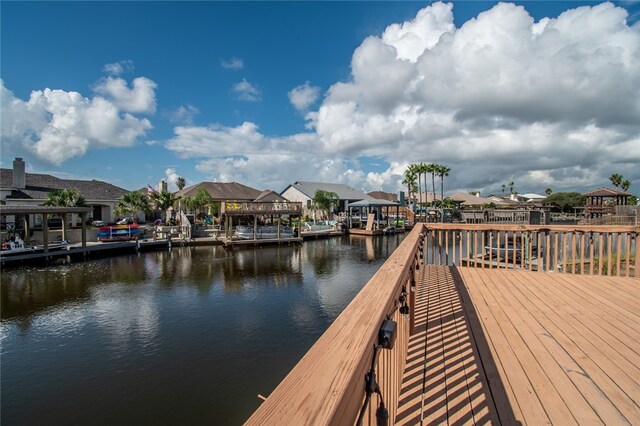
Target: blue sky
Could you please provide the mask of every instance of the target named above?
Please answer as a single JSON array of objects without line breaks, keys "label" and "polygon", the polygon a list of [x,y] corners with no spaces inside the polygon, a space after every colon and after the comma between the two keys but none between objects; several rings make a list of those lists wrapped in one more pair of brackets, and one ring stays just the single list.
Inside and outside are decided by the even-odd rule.
[{"label": "blue sky", "polygon": [[[543,192],[545,187],[579,190],[608,184],[607,176],[617,171],[632,181],[632,193],[640,187],[637,152],[640,148],[640,95],[638,2],[614,3],[544,1],[519,3],[524,9],[500,6],[493,2],[455,2],[452,6],[422,2],[119,2],[97,3],[65,2],[1,2],[2,167],[10,167],[13,157],[24,156],[30,171],[80,178],[105,180],[131,190],[183,175],[190,184],[205,180],[239,181],[261,189],[280,190],[297,179],[342,182],[361,189],[397,191],[406,164],[419,161],[445,163],[453,168],[446,189],[496,191],[500,184],[514,180],[519,192]],[[556,18],[570,8],[579,11],[545,27],[534,27],[544,18]],[[536,34],[545,31],[532,45],[523,34]],[[522,70],[539,68],[543,71],[524,76]],[[406,23],[406,31],[388,26]],[[626,54],[616,56],[621,44]],[[527,91],[538,83],[541,89]]]}]

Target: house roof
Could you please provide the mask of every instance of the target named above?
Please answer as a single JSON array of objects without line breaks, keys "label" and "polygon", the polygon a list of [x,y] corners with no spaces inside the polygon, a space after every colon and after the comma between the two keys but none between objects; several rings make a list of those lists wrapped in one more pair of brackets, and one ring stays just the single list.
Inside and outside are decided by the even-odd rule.
[{"label": "house roof", "polygon": [[627,196],[632,195],[624,191],[607,188],[603,187],[589,192],[587,192],[580,195],[587,196],[608,197],[623,196]]},{"label": "house roof", "polygon": [[471,205],[482,205],[491,203],[495,203],[495,201],[488,198],[480,197],[463,192],[458,192],[451,195],[450,197],[453,201],[458,202],[464,205],[470,206]]},{"label": "house roof", "polygon": [[300,181],[288,186],[282,193],[283,193],[290,187],[294,187],[311,199],[313,198],[317,190],[322,190],[337,193],[339,200],[358,200],[373,199],[372,197],[362,192],[343,184],[333,183],[311,182],[304,182]]},{"label": "house roof", "polygon": [[252,201],[258,202],[262,202],[283,201],[287,201],[286,199],[279,194],[274,191],[270,190],[265,190],[261,192],[257,198]]},{"label": "house roof", "polygon": [[209,194],[213,200],[218,201],[232,200],[241,201],[253,201],[261,195],[261,191],[236,182],[224,183],[226,182],[201,182],[201,183],[185,188],[184,188],[176,193],[176,197],[180,197],[184,198],[194,196],[197,192],[199,188],[204,188]]},{"label": "house roof", "polygon": [[25,189],[17,189],[13,188],[13,169],[0,169],[0,187],[13,189],[11,195],[7,196],[7,199],[23,199],[46,200],[49,193],[56,189],[76,189],[85,200],[99,200],[112,201],[120,199],[123,195],[130,192],[124,189],[106,182],[95,180],[82,180],[62,179],[51,175],[45,174],[25,173]]},{"label": "house roof", "polygon": [[398,201],[398,194],[394,193],[389,193],[381,191],[374,191],[367,193],[367,195],[373,198],[381,200],[384,200],[396,202]]},{"label": "house roof", "polygon": [[522,194],[521,196],[530,200],[540,200],[545,199],[548,197],[546,195],[542,195],[534,193],[529,193],[525,194]]}]

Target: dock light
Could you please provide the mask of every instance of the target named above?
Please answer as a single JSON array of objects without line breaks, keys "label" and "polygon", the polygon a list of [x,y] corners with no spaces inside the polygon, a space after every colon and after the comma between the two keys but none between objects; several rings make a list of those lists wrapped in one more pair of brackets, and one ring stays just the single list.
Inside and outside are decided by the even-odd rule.
[{"label": "dock light", "polygon": [[382,348],[387,349],[393,349],[394,344],[396,339],[397,323],[392,320],[385,320],[382,324],[379,331],[378,338],[378,343]]}]

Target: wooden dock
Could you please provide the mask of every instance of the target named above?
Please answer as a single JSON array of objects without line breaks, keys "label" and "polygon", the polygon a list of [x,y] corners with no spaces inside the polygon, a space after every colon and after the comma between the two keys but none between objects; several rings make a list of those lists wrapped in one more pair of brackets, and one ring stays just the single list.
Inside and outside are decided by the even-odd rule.
[{"label": "wooden dock", "polygon": [[[404,425],[430,424],[640,424],[640,285],[637,254],[638,227],[593,227],[444,224],[418,224],[348,306],[248,420],[246,424],[377,424],[377,414],[388,412],[388,423]],[[467,262],[479,258],[483,248],[508,239],[515,246],[517,241],[524,250],[501,263]],[[393,348],[380,347],[379,329],[389,318],[397,324],[397,340]],[[527,261],[535,251],[532,247],[540,247],[536,266]],[[368,386],[365,377],[373,377],[377,386]]]},{"label": "wooden dock", "polygon": [[24,262],[37,262],[42,261],[46,262],[59,259],[69,260],[91,256],[110,255],[115,252],[120,253],[125,253],[163,249],[170,247],[172,243],[168,240],[155,240],[150,239],[146,240],[109,242],[87,242],[84,248],[81,243],[71,244],[65,248],[53,250],[46,253],[40,251],[33,253],[6,255],[0,257],[0,264],[5,265],[18,264]]},{"label": "wooden dock", "polygon": [[303,238],[299,237],[286,238],[262,239],[252,239],[248,240],[231,238],[225,237],[218,237],[218,240],[222,242],[225,248],[242,247],[246,247],[266,245],[281,245],[285,244],[289,245],[302,243]]},{"label": "wooden dock", "polygon": [[489,422],[497,424],[640,424],[640,286],[637,280],[614,277],[596,277],[562,274],[548,274],[439,266],[427,266],[418,288],[417,309],[417,332],[409,341],[409,357],[404,375],[396,424],[483,424]]}]

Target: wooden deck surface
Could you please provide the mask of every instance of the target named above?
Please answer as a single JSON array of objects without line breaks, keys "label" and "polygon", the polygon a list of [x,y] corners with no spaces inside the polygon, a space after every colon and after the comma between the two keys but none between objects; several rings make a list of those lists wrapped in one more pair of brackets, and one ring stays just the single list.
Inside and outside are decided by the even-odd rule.
[{"label": "wooden deck surface", "polygon": [[471,268],[451,268],[443,266],[426,266],[424,275],[418,287],[416,314],[417,333],[411,337],[396,424],[479,424],[490,423],[515,424],[640,424],[640,280],[634,279]]}]

